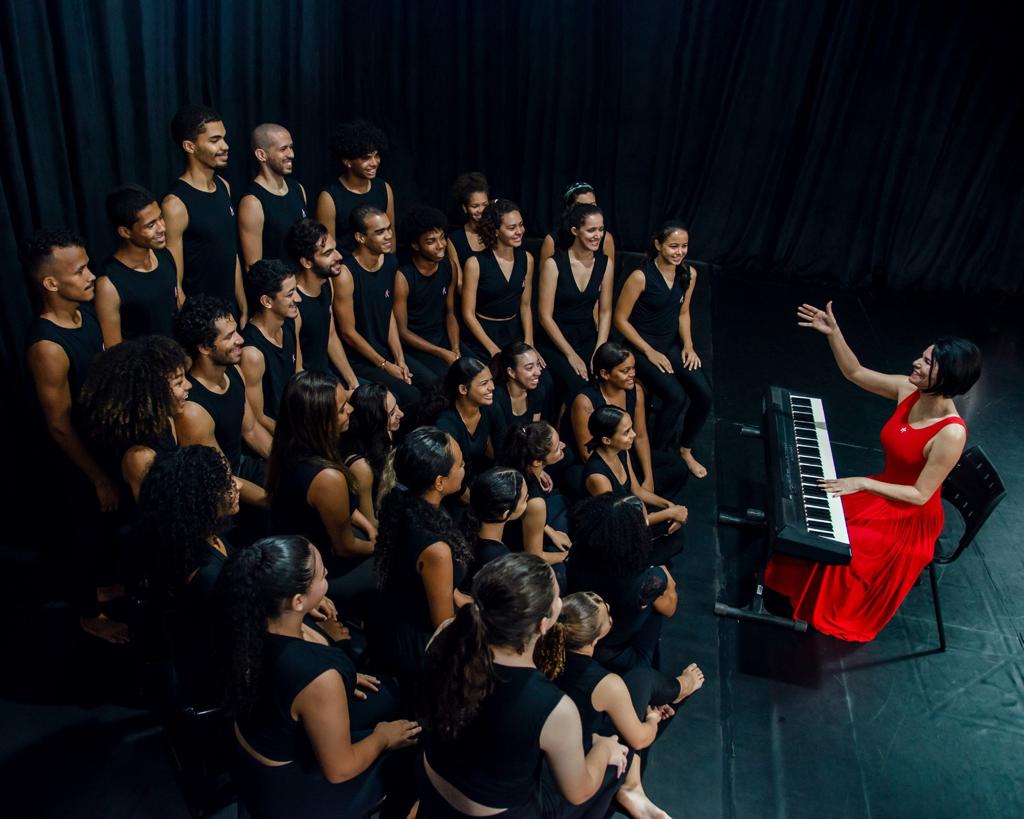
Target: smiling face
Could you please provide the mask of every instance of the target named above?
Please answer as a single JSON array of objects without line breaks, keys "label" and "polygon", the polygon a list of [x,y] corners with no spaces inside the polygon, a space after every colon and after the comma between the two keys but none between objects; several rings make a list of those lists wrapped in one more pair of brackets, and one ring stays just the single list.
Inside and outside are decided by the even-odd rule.
[{"label": "smiling face", "polygon": [[237,331],[237,325],[234,317],[221,317],[216,320],[215,325],[217,336],[212,347],[200,347],[200,352],[209,356],[213,363],[219,366],[227,366],[238,364],[241,358],[244,341],[241,335]]},{"label": "smiling face", "polygon": [[394,395],[389,390],[385,397],[384,406],[387,419],[387,430],[392,437],[399,430],[404,413],[402,412]]},{"label": "smiling face", "polygon": [[521,215],[519,211],[512,211],[503,215],[497,234],[498,243],[509,247],[516,248],[521,246],[525,232],[525,226]]},{"label": "smiling face", "polygon": [[459,387],[460,393],[466,396],[468,401],[479,406],[489,406],[493,404],[494,382],[490,369],[486,367],[472,379],[470,383]]},{"label": "smiling face", "polygon": [[266,162],[267,166],[278,175],[283,176],[290,175],[293,170],[295,151],[291,134],[285,129],[273,129],[269,136],[270,145],[265,148],[258,148],[255,152],[257,159],[262,162]]},{"label": "smiling face", "polygon": [[572,227],[571,231],[577,243],[585,249],[592,252],[597,252],[600,248],[604,238],[605,230],[603,214],[595,213],[586,218],[580,228]]},{"label": "smiling face", "polygon": [[627,358],[613,368],[610,372],[605,369],[601,369],[599,373],[599,378],[606,383],[618,389],[631,390],[635,387],[636,362],[635,358],[631,353]]},{"label": "smiling face", "polygon": [[535,350],[531,349],[517,356],[515,368],[507,368],[506,373],[509,379],[515,382],[528,391],[536,389],[542,376],[542,368],[540,364],[539,355]]},{"label": "smiling face", "polygon": [[929,389],[935,382],[939,375],[938,366],[933,359],[934,345],[930,345],[913,364],[912,371],[909,377],[910,383],[919,390]]},{"label": "smiling face", "polygon": [[355,236],[357,243],[362,245],[370,252],[375,255],[391,253],[393,246],[393,230],[389,219],[386,214],[378,213],[372,213],[365,219],[365,232],[356,232]]},{"label": "smiling face", "polygon": [[488,204],[488,194],[484,191],[476,191],[469,195],[468,201],[463,206],[463,211],[466,213],[469,220],[474,223],[479,223],[481,217]]},{"label": "smiling face", "polygon": [[281,289],[272,297],[265,295],[261,297],[260,302],[264,309],[284,319],[294,319],[298,314],[298,304],[301,300],[297,285],[296,277],[292,274],[281,281]]},{"label": "smiling face", "polygon": [[118,227],[117,232],[120,237],[136,247],[148,249],[161,249],[166,247],[166,228],[161,209],[158,203],[153,201],[137,213],[135,221],[130,228]]},{"label": "smiling face", "polygon": [[207,122],[194,141],[185,140],[183,144],[186,152],[201,164],[210,169],[221,169],[227,166],[229,154],[229,147],[226,141],[226,130],[223,121]]},{"label": "smiling face", "polygon": [[187,379],[184,369],[180,369],[173,374],[168,380],[171,394],[173,415],[178,415],[184,410],[192,384]]},{"label": "smiling face", "polygon": [[53,248],[51,257],[42,263],[37,279],[44,291],[55,293],[70,301],[81,303],[93,301],[95,294],[95,276],[89,268],[89,258],[84,248],[77,246]]},{"label": "smiling face", "polygon": [[312,262],[313,269],[318,276],[324,279],[339,277],[343,265],[342,255],[337,249],[337,242],[328,232],[317,246],[316,253]]},{"label": "smiling face", "polygon": [[381,160],[380,155],[378,151],[374,151],[361,157],[343,160],[342,164],[351,175],[367,180],[371,180],[375,178],[378,172]]},{"label": "smiling face", "polygon": [[416,242],[411,244],[411,249],[416,253],[432,263],[438,263],[444,259],[447,253],[447,238],[443,229],[434,229],[421,234]]},{"label": "smiling face", "polygon": [[684,230],[673,230],[660,242],[655,240],[655,246],[661,259],[671,265],[676,266],[680,265],[686,257],[688,252],[688,232]]}]

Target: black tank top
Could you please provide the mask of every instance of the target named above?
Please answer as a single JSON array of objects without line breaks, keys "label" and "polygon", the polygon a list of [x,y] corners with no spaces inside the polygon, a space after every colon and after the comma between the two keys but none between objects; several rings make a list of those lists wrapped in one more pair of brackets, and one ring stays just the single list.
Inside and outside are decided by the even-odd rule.
[{"label": "black tank top", "polygon": [[525,285],[527,266],[526,251],[517,247],[514,251],[514,267],[507,281],[496,257],[492,251],[483,251],[476,255],[479,265],[479,277],[476,302],[476,314],[495,319],[509,319],[518,316],[520,311],[520,303]]},{"label": "black tank top", "polygon": [[335,208],[335,236],[338,248],[348,258],[356,246],[353,233],[350,228],[349,218],[352,210],[362,205],[373,205],[386,214],[387,207],[387,186],[382,180],[373,179],[367,193],[355,193],[347,189],[337,180],[332,181],[324,190],[333,200]]},{"label": "black tank top", "polygon": [[254,323],[250,322],[242,332],[246,346],[253,346],[263,354],[265,368],[262,380],[262,386],[265,414],[272,419],[276,419],[284,389],[288,381],[296,373],[296,339],[294,319],[286,319],[282,327],[283,333],[282,347],[278,347],[270,341]]},{"label": "black tank top", "polygon": [[470,433],[457,409],[451,407],[442,411],[438,417],[435,425],[452,436],[460,445],[465,464],[465,474],[463,486],[470,486],[475,476],[487,468],[486,450],[491,430],[491,413],[489,407],[481,407],[481,416],[475,432]]},{"label": "black tank top", "polygon": [[[591,384],[582,390],[581,394],[586,396],[591,402],[592,406],[595,411],[601,407],[609,404],[598,386]],[[626,391],[625,408],[631,417],[635,421],[636,415],[635,415],[637,399],[637,394],[635,388]]]},{"label": "black tank top", "polygon": [[447,349],[449,345],[445,322],[447,293],[452,281],[452,270],[450,260],[446,257],[440,262],[436,271],[431,275],[425,275],[420,272],[414,263],[410,262],[400,268],[408,284],[407,312],[408,316],[408,329],[433,344]]},{"label": "black tank top", "polygon": [[240,464],[242,438],[241,436],[245,405],[245,389],[243,379],[236,366],[229,365],[226,369],[228,388],[223,394],[212,392],[193,376],[189,378],[192,385],[188,400],[197,404],[205,409],[214,421],[214,434],[218,445],[227,459],[233,471],[237,474]]},{"label": "black tank top", "polygon": [[158,264],[152,271],[146,272],[131,269],[113,255],[104,261],[98,272],[98,276],[107,277],[118,293],[120,300],[121,337],[126,340],[149,334],[173,337],[173,321],[177,311],[177,275],[173,257],[167,249],[156,249],[154,253]]},{"label": "black tank top", "polygon": [[333,284],[329,281],[324,280],[319,296],[311,296],[300,290],[301,301],[297,304],[302,321],[299,340],[302,349],[304,369],[327,373],[331,372],[328,350],[332,312]]},{"label": "black tank top", "polygon": [[454,740],[444,741],[430,732],[425,733],[426,755],[430,765],[439,775],[469,798],[481,804],[496,808],[515,808],[528,804],[535,796],[539,781],[542,753],[539,742],[544,724],[563,697],[563,692],[535,668],[512,667],[494,664],[497,679],[492,692],[481,704],[477,713]]},{"label": "black tank top", "polygon": [[332,552],[332,543],[318,511],[308,503],[308,490],[313,481],[327,466],[301,459],[287,463],[271,496],[268,533],[273,535],[296,534],[306,537],[324,554]]},{"label": "black tank top", "polygon": [[559,251],[553,257],[558,272],[553,314],[558,324],[595,326],[594,315],[594,306],[598,300],[608,260],[603,254],[596,255],[589,280],[583,291],[578,288],[574,279],[567,251]]},{"label": "black tank top", "polygon": [[611,485],[611,494],[615,497],[625,497],[631,495],[631,489],[627,466],[626,455],[624,451],[619,453],[618,457],[626,471],[626,479],[621,484],[610,467],[596,451],[591,454],[584,468],[584,483],[589,475],[600,475],[606,477]]},{"label": "black tank top", "polygon": [[592,696],[595,687],[610,673],[590,657],[567,649],[565,653],[565,666],[562,672],[554,681],[560,690],[572,700],[580,714],[583,731],[584,752],[589,752],[592,744],[592,733],[602,733],[598,729],[602,714],[593,707]]},{"label": "black tank top", "polygon": [[667,351],[678,338],[679,313],[689,281],[689,266],[685,263],[678,268],[671,288],[667,286],[664,278],[653,260],[647,260],[641,269],[645,277],[645,287],[637,299],[629,320],[641,337],[655,349],[663,352]]},{"label": "black tank top", "polygon": [[79,311],[81,318],[81,326],[77,328],[64,328],[45,318],[37,317],[32,321],[26,347],[30,347],[40,341],[48,341],[58,344],[65,352],[69,361],[68,382],[73,404],[77,404],[78,397],[92,362],[104,350],[101,330],[95,315],[89,307],[82,306]]},{"label": "black tank top", "polygon": [[168,192],[181,200],[188,212],[188,224],[183,236],[183,255],[184,267],[182,284],[186,297],[202,293],[223,298],[230,304],[235,304],[235,276],[237,231],[235,212],[225,182],[218,176],[214,176],[216,190],[212,192],[200,191],[181,179],[175,180]]},{"label": "black tank top", "polygon": [[[379,270],[371,272],[362,267],[353,255],[345,258],[345,265],[353,275],[353,306],[357,332],[382,356],[391,361],[392,354],[388,346],[388,334],[393,304],[392,293],[397,265],[397,258],[391,254],[383,256],[383,262]],[[355,350],[351,350],[349,356],[360,355]]]},{"label": "black tank top", "polygon": [[265,633],[263,659],[256,701],[251,712],[237,716],[238,729],[250,746],[260,754],[274,761],[298,760],[315,763],[312,749],[302,723],[291,718],[292,703],[301,691],[324,672],[333,669],[341,675],[347,691],[352,691],[356,677],[354,665],[342,649],[287,636]]},{"label": "black tank top", "polygon": [[478,252],[473,250],[470,244],[464,227],[453,230],[449,234],[449,238],[455,248],[457,256],[460,266],[464,268],[466,260]]},{"label": "black tank top", "polygon": [[253,179],[247,190],[247,195],[251,195],[258,199],[262,206],[264,218],[262,233],[262,257],[268,259],[277,259],[287,261],[289,257],[284,241],[288,230],[295,222],[307,217],[307,210],[300,185],[296,182],[287,182],[287,192],[283,195],[277,195],[269,191]]}]

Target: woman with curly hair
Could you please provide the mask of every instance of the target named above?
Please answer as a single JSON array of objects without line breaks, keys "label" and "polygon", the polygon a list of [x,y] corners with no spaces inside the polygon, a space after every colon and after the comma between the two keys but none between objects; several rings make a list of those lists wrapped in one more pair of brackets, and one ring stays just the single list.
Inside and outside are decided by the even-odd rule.
[{"label": "woman with curly hair", "polygon": [[82,417],[90,444],[107,464],[111,474],[120,474],[136,499],[142,482],[157,453],[172,451],[177,445],[175,418],[183,411],[191,385],[186,376],[188,360],[184,350],[175,340],[162,336],[143,336],[117,345],[101,354],[91,367],[81,393]]},{"label": "woman with curly hair", "polygon": [[636,380],[636,357],[629,348],[617,341],[609,341],[599,346],[593,357],[593,378],[591,384],[575,397],[571,406],[571,425],[576,447],[583,460],[589,459],[590,454],[586,446],[591,437],[588,427],[589,416],[597,409],[606,405],[612,405],[626,411],[633,420],[636,437],[628,454],[634,470],[644,489],[670,499],[675,499],[680,496],[690,473],[678,457],[663,450],[652,450],[648,433],[646,394],[643,385]]},{"label": "woman with curly hair", "polygon": [[618,673],[635,667],[653,665],[663,618],[674,615],[678,602],[675,581],[666,567],[655,563],[652,553],[652,543],[646,510],[638,498],[607,493],[583,501],[571,510],[570,529],[575,546],[568,570],[568,588],[570,592],[593,591],[609,604],[614,615],[611,629],[596,647],[594,656],[603,666]]},{"label": "woman with curly hair", "polygon": [[[427,652],[422,717],[425,741],[419,780],[421,816],[489,816],[495,814],[512,819],[573,815],[604,816],[627,763],[627,750],[612,737],[594,736],[588,753],[584,751],[579,713],[571,701],[537,669],[534,658],[541,643],[540,656],[559,649],[550,644],[561,606],[551,567],[534,555],[510,554],[490,562],[477,575],[472,586],[473,602],[459,609],[452,621],[439,631]],[[551,774],[541,775],[543,758]]]},{"label": "woman with curly hair", "polygon": [[351,408],[348,402],[348,393],[333,375],[312,371],[303,371],[292,377],[284,389],[268,466],[266,487],[270,501],[269,531],[273,534],[301,534],[320,548],[335,578],[331,584],[331,595],[347,614],[362,613],[372,590],[371,563],[366,559],[373,554],[373,525],[359,513],[354,481],[341,456],[339,439],[347,427]]},{"label": "woman with curly hair", "polygon": [[381,609],[369,639],[381,671],[398,676],[404,701],[413,703],[426,645],[435,629],[454,614],[456,605],[466,600],[456,589],[472,560],[471,546],[441,503],[445,498],[458,492],[463,484],[465,466],[459,445],[450,435],[434,427],[420,427],[411,432],[394,453],[395,487],[383,497],[375,555],[375,569]]},{"label": "woman with curly hair", "polygon": [[503,465],[518,470],[525,476],[528,495],[527,507],[519,531],[509,534],[514,547],[540,557],[555,568],[556,577],[561,587],[565,587],[565,569],[562,564],[567,560],[572,543],[566,532],[568,520],[568,505],[545,469],[563,459],[565,446],[555,429],[545,421],[512,427],[506,439],[499,461]]},{"label": "woman with curly hair", "polygon": [[387,752],[413,745],[420,726],[404,719],[359,726],[351,708],[351,699],[359,682],[349,656],[309,632],[303,619],[319,605],[327,590],[327,571],[317,549],[304,537],[293,535],[262,539],[231,557],[223,569],[221,582],[223,622],[229,663],[228,699],[234,711],[239,790],[247,810],[258,819],[301,816],[367,816],[389,790],[385,785]]},{"label": "woman with curly hair", "polygon": [[331,156],[339,166],[340,175],[319,192],[316,207],[316,218],[336,240],[338,248],[348,257],[355,248],[354,235],[349,228],[351,211],[362,205],[373,205],[386,214],[390,223],[395,225],[394,193],[390,185],[377,177],[381,159],[380,152],[387,149],[387,139],[381,130],[371,123],[359,120],[338,124],[330,137],[329,148]]},{"label": "woman with curly hair", "polygon": [[359,385],[349,396],[350,413],[347,428],[342,436],[341,447],[344,456],[344,464],[353,476],[358,497],[358,509],[375,529],[377,525],[377,505],[381,492],[381,482],[385,472],[388,458],[394,448],[394,440],[404,416],[395,396],[381,383],[367,383]]},{"label": "woman with curly hair", "polygon": [[[673,707],[701,687],[704,677],[698,666],[692,663],[676,678],[652,668],[638,668],[620,675],[603,668],[594,658],[595,645],[611,631],[612,623],[610,607],[600,596],[592,592],[577,592],[564,598],[557,626],[563,642],[563,651],[540,658],[539,667],[576,705],[582,721],[584,749],[589,749],[591,735],[595,733],[613,733],[635,751],[641,752],[649,747],[659,735],[662,722],[675,714]],[[623,811],[631,817],[668,817],[653,804],[643,789],[641,778],[641,753],[632,756],[622,787],[616,793],[616,800]]]},{"label": "woman with curly hair", "polygon": [[485,360],[491,359],[506,345],[519,339],[533,346],[534,332],[532,308],[532,286],[534,266],[533,256],[522,248],[525,229],[519,207],[508,199],[495,199],[484,209],[479,226],[479,234],[485,249],[466,260],[461,291],[461,313],[467,332],[462,342],[463,352]]},{"label": "woman with curly hair", "polygon": [[217,449],[200,445],[191,445],[157,455],[141,485],[138,504],[140,521],[138,543],[144,544],[146,553],[141,558],[158,606],[171,612],[173,653],[177,672],[187,703],[207,705],[219,702],[216,677],[209,673],[215,652],[210,641],[213,592],[224,563],[232,550],[223,535],[239,510],[240,486],[223,454]]},{"label": "woman with curly hair", "polygon": [[464,226],[450,230],[448,237],[448,250],[455,274],[455,280],[461,290],[462,274],[467,260],[473,255],[485,249],[479,227],[482,215],[490,200],[489,182],[481,172],[469,172],[460,175],[453,184],[451,196],[460,213],[460,221]]}]

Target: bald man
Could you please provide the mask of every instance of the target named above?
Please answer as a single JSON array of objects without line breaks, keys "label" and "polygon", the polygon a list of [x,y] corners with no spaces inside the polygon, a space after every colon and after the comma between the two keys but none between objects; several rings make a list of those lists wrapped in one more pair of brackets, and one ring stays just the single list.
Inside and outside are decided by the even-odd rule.
[{"label": "bald man", "polygon": [[289,130],[275,123],[264,123],[254,129],[251,136],[252,149],[260,167],[259,173],[249,186],[239,205],[238,222],[240,241],[244,265],[247,270],[257,261],[264,258],[285,260],[289,259],[284,239],[289,227],[297,221],[307,217],[305,190],[297,181],[289,184],[287,177],[292,174],[294,158],[294,145]]}]

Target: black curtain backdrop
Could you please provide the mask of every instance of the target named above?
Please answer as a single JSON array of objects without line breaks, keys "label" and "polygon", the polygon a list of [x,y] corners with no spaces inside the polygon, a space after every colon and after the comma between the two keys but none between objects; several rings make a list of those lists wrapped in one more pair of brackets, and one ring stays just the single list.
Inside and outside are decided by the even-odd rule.
[{"label": "black curtain backdrop", "polygon": [[1024,143],[1018,15],[1009,4],[820,0],[607,1],[549,0],[492,3],[475,0],[386,0],[351,2],[280,0],[126,0],[46,2],[0,0],[0,147],[0,247],[4,261],[0,334],[6,359],[20,361],[30,304],[15,254],[16,240],[38,224],[67,224],[81,229],[96,261],[112,251],[113,236],[103,217],[103,197],[116,185],[135,181],[161,194],[183,165],[167,131],[170,117],[183,102],[206,102],[223,112],[233,153],[227,176],[237,196],[256,167],[247,150],[248,130],[263,120],[288,125],[297,143],[296,175],[312,198],[333,170],[325,149],[332,123],[358,115],[378,123],[390,137],[381,172],[395,187],[399,213],[414,201],[446,206],[448,186],[461,170],[483,169],[497,192],[521,203],[531,234],[543,234],[556,217],[558,190],[577,178],[593,182],[622,248],[641,249],[651,228],[668,215],[690,223],[692,257],[790,278],[822,279],[848,286],[952,291],[1021,290],[1023,204],[1020,147]]}]

